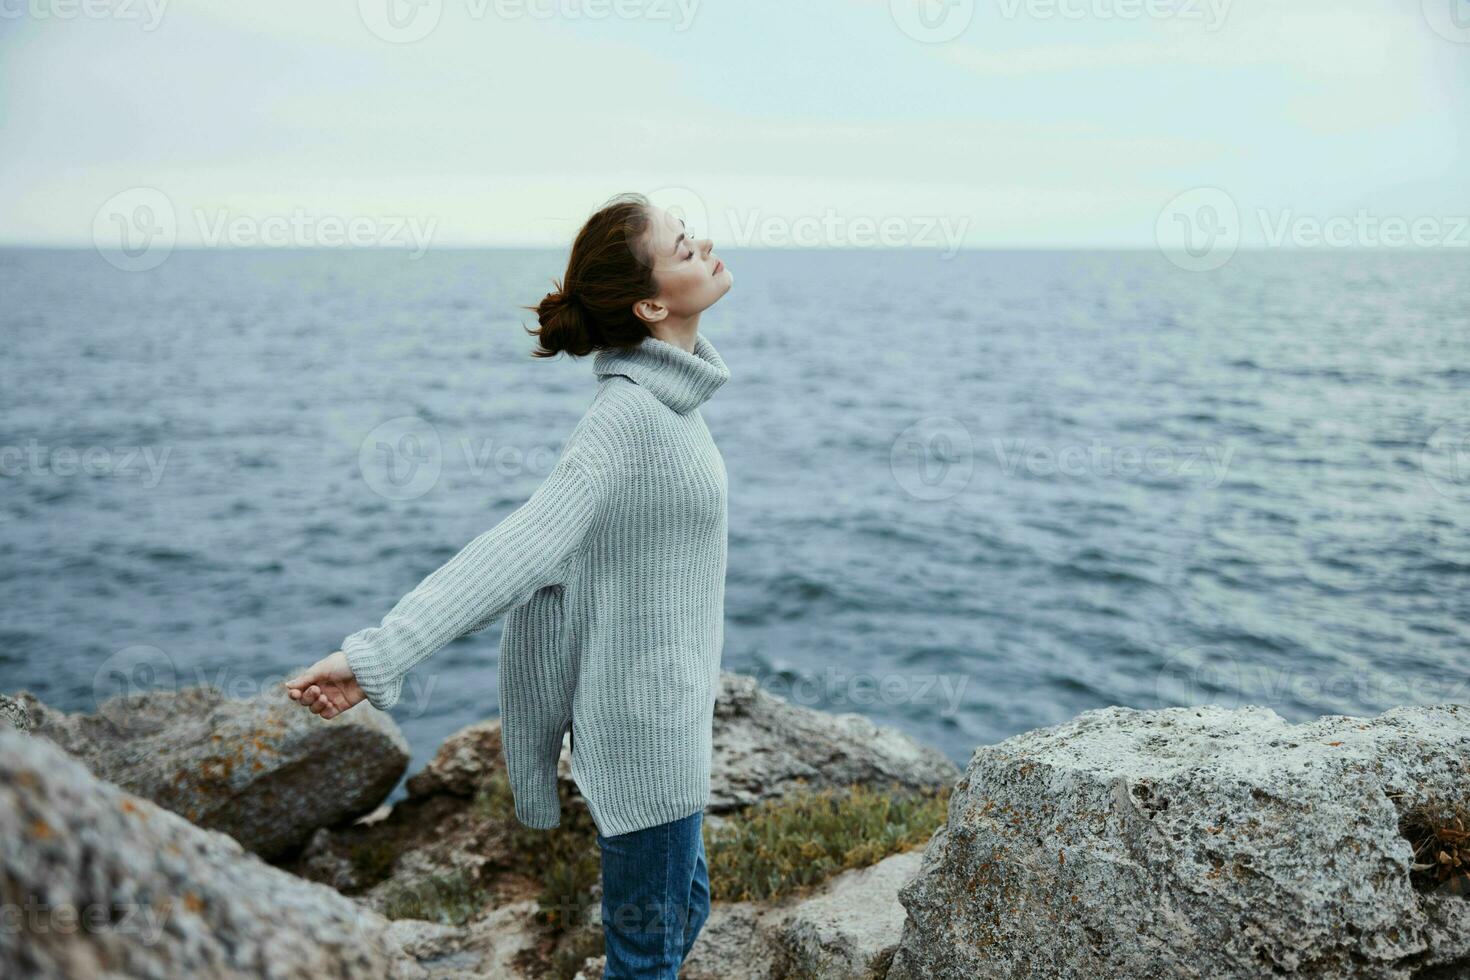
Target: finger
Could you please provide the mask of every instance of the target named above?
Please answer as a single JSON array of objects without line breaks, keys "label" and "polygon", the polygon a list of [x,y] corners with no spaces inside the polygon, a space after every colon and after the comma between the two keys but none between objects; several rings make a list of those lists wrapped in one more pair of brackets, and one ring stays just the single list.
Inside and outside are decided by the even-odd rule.
[{"label": "finger", "polygon": [[313,704],[319,699],[320,689],[317,685],[313,684],[304,691],[302,697],[302,702],[309,706]]}]

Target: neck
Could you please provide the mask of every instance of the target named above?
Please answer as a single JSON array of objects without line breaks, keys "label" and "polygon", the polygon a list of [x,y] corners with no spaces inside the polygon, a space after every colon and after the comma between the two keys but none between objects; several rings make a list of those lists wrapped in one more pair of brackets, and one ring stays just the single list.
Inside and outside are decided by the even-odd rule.
[{"label": "neck", "polygon": [[671,317],[650,326],[650,331],[654,337],[688,352],[693,353],[697,337],[700,313],[690,317],[675,318]]}]

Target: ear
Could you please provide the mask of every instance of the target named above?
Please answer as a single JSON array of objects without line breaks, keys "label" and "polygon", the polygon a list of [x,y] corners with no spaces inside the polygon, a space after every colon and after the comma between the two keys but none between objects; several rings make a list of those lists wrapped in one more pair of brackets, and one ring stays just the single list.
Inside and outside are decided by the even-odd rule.
[{"label": "ear", "polygon": [[668,314],[668,308],[655,299],[644,299],[635,303],[632,308],[635,316],[646,323],[656,323],[665,319]]}]

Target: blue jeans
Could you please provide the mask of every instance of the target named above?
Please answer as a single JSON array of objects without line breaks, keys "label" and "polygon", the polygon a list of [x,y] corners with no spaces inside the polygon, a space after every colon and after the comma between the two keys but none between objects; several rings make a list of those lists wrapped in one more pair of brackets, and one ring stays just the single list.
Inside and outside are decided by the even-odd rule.
[{"label": "blue jeans", "polygon": [[601,910],[606,958],[604,980],[677,980],[678,971],[710,912],[710,895],[702,832],[703,810],[677,820],[625,834],[596,838],[601,854]]}]

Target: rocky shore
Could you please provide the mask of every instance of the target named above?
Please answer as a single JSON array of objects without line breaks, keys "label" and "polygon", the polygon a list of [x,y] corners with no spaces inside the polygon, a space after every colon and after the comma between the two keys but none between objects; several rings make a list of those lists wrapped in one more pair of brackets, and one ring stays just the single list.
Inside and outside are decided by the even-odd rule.
[{"label": "rocky shore", "polygon": [[[1265,707],[1103,708],[975,750],[963,772],[935,750],[856,715],[811,711],[766,694],[752,678],[725,672],[717,700],[707,837],[714,907],[681,977],[744,980],[775,978],[1363,977],[1426,980],[1470,976],[1470,707],[1452,704],[1395,708],[1371,719],[1336,715],[1293,726]],[[114,698],[89,715],[60,713],[21,691],[0,701],[0,977],[601,977],[597,844],[562,751],[563,826],[551,832],[521,827],[513,817],[496,719],[451,735],[392,807],[383,803],[408,766],[407,746],[393,721],[367,704],[324,722],[274,692],[242,701],[202,688]]]}]

